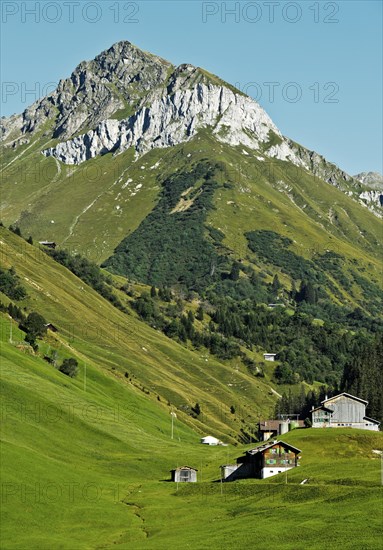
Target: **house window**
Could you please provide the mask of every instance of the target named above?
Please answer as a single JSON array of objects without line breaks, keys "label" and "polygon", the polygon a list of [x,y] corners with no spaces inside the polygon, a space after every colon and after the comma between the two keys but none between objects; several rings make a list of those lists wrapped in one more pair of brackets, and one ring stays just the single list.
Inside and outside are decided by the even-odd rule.
[{"label": "house window", "polygon": [[276,448],[272,448],[270,451],[271,454],[276,454],[278,453],[278,449]]},{"label": "house window", "polygon": [[267,459],[266,462],[268,464],[276,464],[276,460],[274,459]]}]

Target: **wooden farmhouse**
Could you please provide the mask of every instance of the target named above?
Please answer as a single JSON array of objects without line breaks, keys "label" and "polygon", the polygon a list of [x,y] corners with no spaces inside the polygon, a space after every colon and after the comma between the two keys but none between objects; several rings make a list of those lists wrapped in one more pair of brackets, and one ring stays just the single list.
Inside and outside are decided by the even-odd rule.
[{"label": "wooden farmhouse", "polygon": [[237,459],[237,464],[234,464],[221,466],[221,471],[222,479],[226,481],[232,481],[237,479],[252,478],[264,479],[284,472],[298,466],[300,450],[293,446],[282,441],[273,441],[273,442],[248,450],[244,456]]},{"label": "wooden farmhouse", "polygon": [[174,482],[197,482],[197,472],[198,470],[188,466],[181,466],[183,467],[178,467],[175,469],[171,470],[171,480]]},{"label": "wooden farmhouse", "polygon": [[366,407],[369,403],[364,400],[347,393],[343,393],[322,401],[321,405],[311,411],[313,428],[330,428],[347,427],[378,431],[380,423],[376,420],[370,418],[366,416]]}]

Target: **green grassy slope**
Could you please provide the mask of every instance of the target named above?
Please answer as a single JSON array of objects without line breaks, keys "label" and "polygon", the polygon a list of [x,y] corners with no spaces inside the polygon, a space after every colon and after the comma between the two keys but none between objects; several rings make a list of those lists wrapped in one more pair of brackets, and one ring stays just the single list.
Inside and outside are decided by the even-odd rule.
[{"label": "green grassy slope", "polygon": [[[7,268],[14,266],[29,295],[22,303],[29,311],[36,310],[59,328],[59,333],[52,337],[52,348],[59,349],[62,358],[76,352],[82,371],[85,364],[94,363],[125,384],[133,383],[155,401],[159,395],[169,414],[170,408],[167,403],[179,409],[179,414],[192,424],[202,433],[213,430],[217,433],[217,437],[237,437],[241,427],[252,425],[261,416],[271,414],[276,398],[268,379],[262,380],[251,375],[238,359],[224,364],[202,349],[195,351],[187,349],[140,321],[130,309],[130,315],[122,313],[62,266],[55,262],[43,252],[5,229],[0,227],[2,262]],[[200,402],[202,413],[199,420],[194,420],[186,413],[196,402]],[[230,414],[230,405],[235,405],[237,415]]]},{"label": "green grassy slope", "polygon": [[[300,430],[285,435],[284,439],[302,449],[302,466],[288,474],[288,485],[283,474],[267,482],[250,480],[227,484],[211,483],[219,478],[219,466],[242,454],[245,448],[212,448],[199,445],[197,434],[178,420],[174,440],[170,439],[169,416],[158,403],[152,402],[132,387],[126,387],[93,366],[88,366],[86,392],[82,380],[70,380],[39,359],[28,356],[9,344],[2,342],[2,447],[2,548],[62,549],[127,548],[179,549],[187,547],[198,549],[230,547],[241,548],[278,546],[283,537],[283,546],[290,549],[332,548],[340,544],[345,548],[377,548],[381,535],[381,516],[380,457],[371,451],[383,448],[382,435],[352,430]],[[185,487],[165,482],[172,467],[182,464],[197,466],[200,484]],[[301,486],[300,481],[308,478],[308,484]]]}]

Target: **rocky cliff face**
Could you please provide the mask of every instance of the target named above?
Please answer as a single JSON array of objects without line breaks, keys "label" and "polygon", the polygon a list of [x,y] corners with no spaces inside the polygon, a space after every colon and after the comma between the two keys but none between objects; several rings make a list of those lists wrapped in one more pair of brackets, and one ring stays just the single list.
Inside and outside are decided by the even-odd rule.
[{"label": "rocky cliff face", "polygon": [[[122,152],[130,147],[134,147],[138,156],[153,148],[162,148],[176,145],[192,139],[200,129],[210,127],[217,140],[234,146],[241,145],[257,150],[261,143],[268,142],[270,129],[282,139],[283,139],[278,129],[260,106],[249,98],[235,93],[226,87],[209,84],[198,83],[190,89],[182,89],[175,81],[175,86],[171,89],[171,93],[160,91],[152,95],[150,104],[143,106],[131,116],[121,121],[107,120],[100,123],[94,130],[44,151],[45,155],[54,157],[67,164],[78,164],[95,156],[112,151]],[[283,152],[284,158],[290,154],[292,161],[299,161],[290,148]],[[187,67],[190,72],[196,71],[195,67]],[[278,156],[278,152],[273,152],[273,156]]]},{"label": "rocky cliff face", "polygon": [[383,207],[383,177],[381,173],[375,172],[364,172],[354,176],[355,179],[364,185],[367,189],[361,192],[359,196],[360,200],[365,203],[369,207]]},{"label": "rocky cliff face", "polygon": [[383,207],[383,192],[375,190],[370,190],[368,191],[363,191],[359,196],[362,201],[368,206],[370,205],[374,205],[379,207]]}]

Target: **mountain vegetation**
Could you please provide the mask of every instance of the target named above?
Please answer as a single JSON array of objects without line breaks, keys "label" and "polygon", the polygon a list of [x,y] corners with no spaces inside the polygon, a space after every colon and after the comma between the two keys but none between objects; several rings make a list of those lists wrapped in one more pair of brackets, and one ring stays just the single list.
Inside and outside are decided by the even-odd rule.
[{"label": "mountain vegetation", "polygon": [[[381,434],[356,430],[294,430],[282,437],[302,450],[302,466],[267,481],[248,480],[222,485],[219,468],[256,444],[258,421],[284,414],[298,416],[310,426],[310,410],[328,396],[345,390],[370,402],[366,413],[382,422],[383,305],[380,179],[374,174],[350,176],[318,154],[284,136],[256,101],[200,68],[185,64],[177,67],[124,41],[77,67],[52,93],[17,115],[1,120],[2,221],[0,225],[0,333],[2,361],[3,432],[2,437],[4,540],[5,548],[202,548],[239,548],[281,546],[288,548],[376,548],[381,541],[380,456],[383,451]],[[168,482],[169,470],[186,463],[198,469],[198,483],[182,488]],[[226,445],[212,448],[199,444],[201,436],[212,433]]]}]

